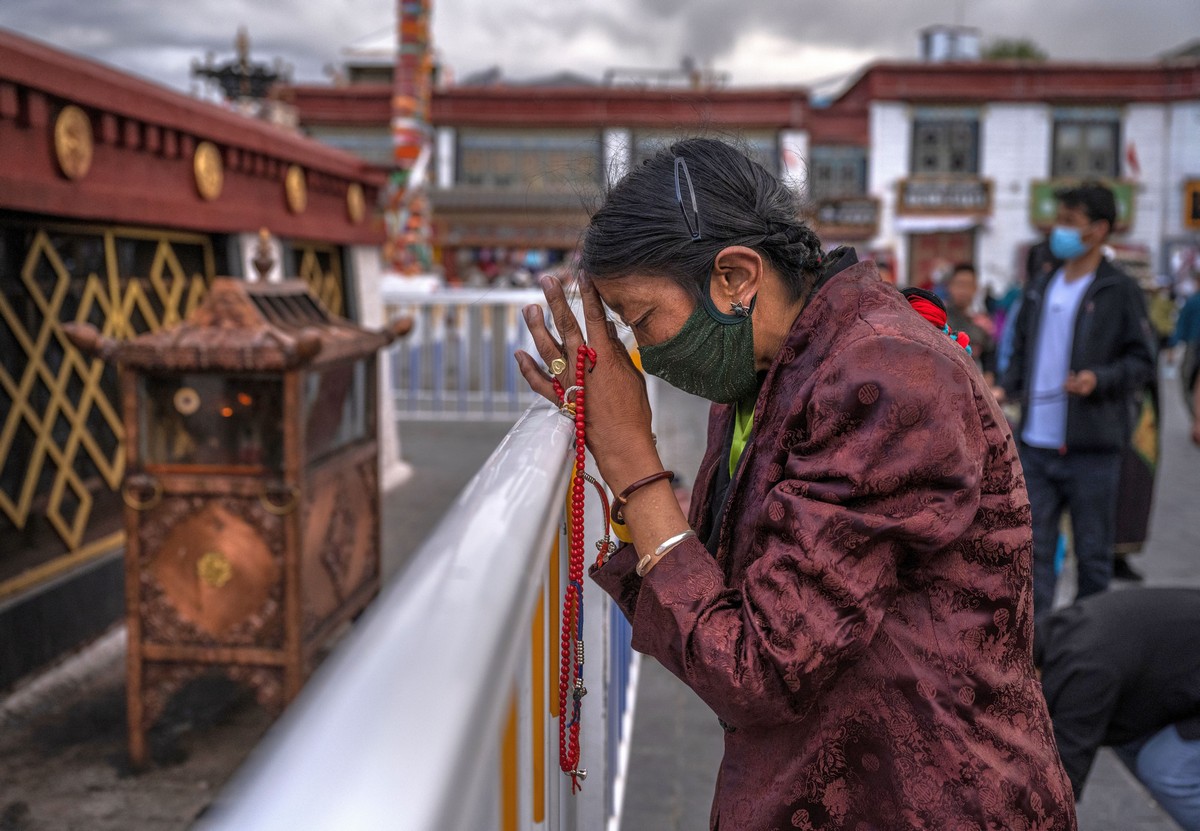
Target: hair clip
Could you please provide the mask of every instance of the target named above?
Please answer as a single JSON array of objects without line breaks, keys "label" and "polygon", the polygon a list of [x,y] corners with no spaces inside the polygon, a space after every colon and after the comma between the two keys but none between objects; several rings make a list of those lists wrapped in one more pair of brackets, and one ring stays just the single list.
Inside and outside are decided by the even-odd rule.
[{"label": "hair clip", "polygon": [[[697,241],[701,239],[701,234],[698,207],[693,185],[685,160],[681,157],[674,157],[675,192],[679,206],[692,240]],[[681,170],[687,185],[691,208],[691,215],[689,215],[682,191],[680,174]]]}]

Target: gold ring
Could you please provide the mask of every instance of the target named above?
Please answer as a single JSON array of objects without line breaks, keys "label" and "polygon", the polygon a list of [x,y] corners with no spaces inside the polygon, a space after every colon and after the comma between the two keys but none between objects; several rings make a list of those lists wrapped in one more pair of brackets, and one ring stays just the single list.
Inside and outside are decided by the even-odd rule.
[{"label": "gold ring", "polygon": [[556,376],[562,374],[567,369],[567,363],[565,359],[561,357],[557,357],[549,364],[550,373]]}]

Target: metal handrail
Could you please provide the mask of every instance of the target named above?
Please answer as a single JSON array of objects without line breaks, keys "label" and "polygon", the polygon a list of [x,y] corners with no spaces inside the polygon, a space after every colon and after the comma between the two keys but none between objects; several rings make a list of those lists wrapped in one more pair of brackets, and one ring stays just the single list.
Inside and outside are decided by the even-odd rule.
[{"label": "metal handrail", "polygon": [[388,588],[306,687],[198,828],[208,831],[353,831],[379,828],[412,831],[478,828],[480,804],[496,789],[488,781],[499,757],[498,739],[526,638],[524,634],[542,589],[548,553],[559,530],[566,488],[573,427],[552,408],[542,404],[526,412],[455,502],[399,580]]},{"label": "metal handrail", "polygon": [[388,371],[397,419],[478,420],[515,421],[536,396],[520,379],[512,354],[517,350],[535,351],[528,330],[520,321],[520,310],[529,303],[545,306],[545,298],[540,291],[512,289],[439,288],[429,291],[390,285],[381,294],[389,317],[405,316],[413,319],[412,333],[393,344],[388,353]]}]

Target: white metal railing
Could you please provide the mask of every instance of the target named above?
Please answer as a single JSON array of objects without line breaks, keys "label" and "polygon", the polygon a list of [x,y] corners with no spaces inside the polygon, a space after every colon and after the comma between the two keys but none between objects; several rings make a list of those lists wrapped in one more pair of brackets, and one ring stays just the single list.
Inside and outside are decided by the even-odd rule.
[{"label": "white metal railing", "polygon": [[[572,424],[547,404],[527,411],[456,501],[397,582],[389,585],[276,725],[198,827],[204,831],[525,831],[533,829],[617,829],[638,665],[629,646],[629,626],[613,602],[591,583],[585,591],[586,695],[583,700],[580,764],[589,771],[582,793],[571,796],[569,779],[558,771],[558,625],[567,569],[563,520],[573,434]],[[589,499],[586,521],[589,540],[604,523],[594,499]]]},{"label": "white metal railing", "polygon": [[521,319],[521,308],[530,304],[546,305],[543,294],[536,290],[440,289],[424,292],[384,286],[382,297],[389,319],[407,315],[413,319],[414,329],[390,348],[390,380],[398,419],[479,420],[515,420],[535,398],[521,378],[512,354],[519,348],[535,354],[527,329]]}]

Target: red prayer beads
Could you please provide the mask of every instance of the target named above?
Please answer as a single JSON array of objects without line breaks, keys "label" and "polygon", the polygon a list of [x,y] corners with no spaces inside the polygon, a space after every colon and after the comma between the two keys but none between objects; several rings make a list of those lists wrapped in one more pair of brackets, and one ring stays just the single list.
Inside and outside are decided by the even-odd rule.
[{"label": "red prayer beads", "polygon": [[[584,389],[587,370],[596,363],[596,351],[585,344],[580,344],[576,355],[573,412],[575,427],[575,461],[568,526],[569,539],[568,580],[561,618],[559,684],[559,741],[560,769],[572,778],[572,794],[581,788],[581,783],[587,771],[579,768],[580,751],[579,738],[581,701],[586,692],[582,679],[584,662],[583,625],[584,504],[587,475],[586,471],[585,393]],[[565,392],[558,378],[553,378],[553,385],[561,406],[570,411]],[[571,703],[568,719],[568,698]]]}]

